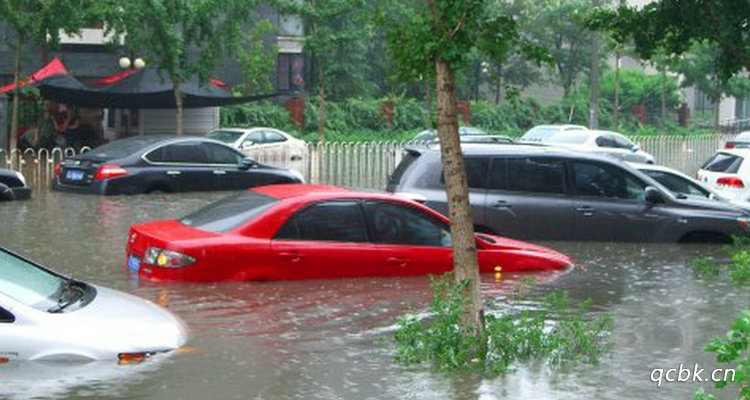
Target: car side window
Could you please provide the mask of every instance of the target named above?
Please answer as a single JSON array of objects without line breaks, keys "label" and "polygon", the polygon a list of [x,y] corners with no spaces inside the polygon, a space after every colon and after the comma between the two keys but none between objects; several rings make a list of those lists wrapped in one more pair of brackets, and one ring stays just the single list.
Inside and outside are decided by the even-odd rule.
[{"label": "car side window", "polygon": [[268,143],[274,143],[283,142],[287,140],[285,137],[277,132],[271,131],[265,131],[265,142]]},{"label": "car side window", "polygon": [[645,199],[645,185],[640,181],[626,172],[618,169],[612,166],[594,163],[582,162],[573,162],[572,166],[573,172],[573,184],[578,194],[582,196],[635,200],[641,200]]},{"label": "car side window", "polygon": [[214,164],[228,164],[237,165],[241,161],[242,157],[233,150],[223,146],[212,143],[204,143],[203,146],[209,163]]},{"label": "car side window", "polygon": [[[469,188],[480,189],[485,189],[487,184],[487,175],[489,167],[489,158],[485,157],[467,157],[465,160],[465,167],[467,176],[467,180]],[[444,175],[441,174],[440,183],[444,185],[445,182]]]},{"label": "car side window", "polygon": [[150,152],[146,157],[149,161],[154,162],[179,163],[202,164],[207,163],[208,161],[206,154],[201,146],[194,142],[189,142],[185,143],[176,143],[160,147]]},{"label": "car side window", "polygon": [[254,132],[247,136],[246,140],[245,138],[245,143],[250,142],[251,142],[255,145],[263,144],[265,141],[264,137],[264,133],[260,131],[256,132]]},{"label": "car side window", "polygon": [[448,226],[441,221],[425,213],[407,206],[381,201],[367,201],[366,206],[366,213],[373,237],[373,241],[377,243],[416,246],[441,247],[450,247],[452,242]]},{"label": "car side window", "polygon": [[613,139],[614,141],[615,147],[625,149],[630,149],[634,147],[635,146],[630,140],[623,136],[617,135],[613,135]]},{"label": "car side window", "polygon": [[507,190],[512,191],[551,194],[565,194],[565,164],[563,160],[559,159],[544,157],[526,157],[524,158],[511,158],[507,159]]},{"label": "car side window", "polygon": [[291,217],[277,233],[275,239],[314,241],[322,241],[353,242],[358,243],[367,242],[367,235],[362,214],[362,208],[358,201],[337,201],[318,203],[304,209]]},{"label": "car side window", "polygon": [[0,323],[12,323],[15,321],[15,317],[13,314],[1,307],[0,308]]},{"label": "car side window", "polygon": [[614,148],[617,147],[614,138],[610,135],[601,135],[597,137],[595,141],[598,147]]}]

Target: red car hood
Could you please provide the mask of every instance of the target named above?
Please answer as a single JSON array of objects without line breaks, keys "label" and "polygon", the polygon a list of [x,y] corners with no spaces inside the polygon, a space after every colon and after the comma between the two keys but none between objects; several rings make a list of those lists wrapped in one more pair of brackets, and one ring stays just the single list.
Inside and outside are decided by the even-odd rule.
[{"label": "red car hood", "polygon": [[[559,260],[564,260],[569,265],[573,264],[572,260],[567,255],[552,249],[542,246],[498,236],[481,233],[477,235],[485,248],[492,249],[501,249],[514,251],[531,252],[541,253],[545,255],[550,256]],[[483,239],[488,238],[492,240],[490,241]]]}]

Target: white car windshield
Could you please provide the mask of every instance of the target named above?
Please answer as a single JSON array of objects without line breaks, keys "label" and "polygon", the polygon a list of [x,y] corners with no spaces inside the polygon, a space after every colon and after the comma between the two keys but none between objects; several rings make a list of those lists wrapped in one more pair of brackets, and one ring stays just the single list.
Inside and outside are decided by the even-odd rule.
[{"label": "white car windshield", "polygon": [[0,249],[0,292],[9,297],[25,305],[42,310],[46,310],[57,303],[58,294],[65,285],[66,280],[18,257]]},{"label": "white car windshield", "polygon": [[206,133],[206,137],[223,142],[229,144],[236,142],[243,134],[243,132],[218,130],[219,131],[213,131],[207,134]]},{"label": "white car windshield", "polygon": [[568,144],[574,144],[579,145],[583,144],[591,137],[591,133],[584,131],[569,131],[567,132],[562,132],[554,135],[548,138],[547,142],[553,143]]}]

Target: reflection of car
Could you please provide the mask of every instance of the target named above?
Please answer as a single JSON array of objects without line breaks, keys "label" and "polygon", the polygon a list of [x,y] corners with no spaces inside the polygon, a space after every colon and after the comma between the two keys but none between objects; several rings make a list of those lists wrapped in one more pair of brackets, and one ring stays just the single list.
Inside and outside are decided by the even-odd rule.
[{"label": "reflection of car", "polygon": [[138,297],[59,275],[4,249],[0,249],[0,342],[0,359],[41,360],[58,361],[110,360],[130,361],[141,360],[152,354],[176,349],[186,342],[187,332],[183,323],[166,310]]},{"label": "reflection of car", "polygon": [[746,187],[746,183],[750,184],[750,163],[745,161],[750,155],[750,149],[744,148],[739,148],[735,149],[724,149],[719,151],[702,165],[696,175],[698,180],[714,188],[727,197],[738,200],[747,201],[750,197],[750,188]]},{"label": "reflection of car", "polygon": [[263,165],[243,156],[240,152],[220,142],[208,138],[159,135],[146,135],[113,141],[86,153],[67,159],[58,166],[52,188],[57,190],[81,193],[112,194],[135,194],[139,193],[224,190],[236,190],[269,184],[302,182],[302,178],[299,174],[286,170]]},{"label": "reflection of car", "polygon": [[0,201],[5,200],[10,200],[29,199],[32,190],[27,185],[25,178],[20,172],[6,169],[0,169]]},{"label": "reflection of car", "polygon": [[[412,140],[420,142],[429,142],[434,141],[438,139],[437,130],[425,130],[418,133]],[[478,128],[462,126],[458,128],[459,136],[468,136],[475,137],[481,135],[488,135],[484,130]]]},{"label": "reflection of car", "polygon": [[[677,197],[653,179],[613,158],[548,146],[532,146],[515,144],[464,148],[470,199],[477,231],[525,239],[564,240],[701,242],[706,241],[727,241],[733,234],[746,234],[750,213],[732,205],[714,201]],[[439,149],[410,147],[388,182],[387,191],[423,197],[424,204],[446,215],[448,211]]]},{"label": "reflection of car", "polygon": [[654,163],[654,157],[650,154],[642,151],[638,145],[633,143],[625,136],[615,132],[595,130],[579,130],[573,131],[560,132],[544,140],[544,143],[558,146],[562,146],[581,151],[587,151],[614,157],[626,161],[646,163]]},{"label": "reflection of car", "polygon": [[729,202],[746,210],[750,211],[750,202],[736,200],[732,200],[715,191],[708,186],[676,170],[663,166],[651,164],[631,163],[627,163],[632,167],[647,175],[661,184],[668,189],[678,197],[686,198],[709,199],[721,202]]},{"label": "reflection of car", "polygon": [[576,125],[539,125],[530,129],[522,135],[519,141],[534,142],[541,142],[560,132],[583,130],[588,129],[584,126]]},{"label": "reflection of car", "polygon": [[206,137],[220,141],[237,149],[246,155],[250,155],[250,150],[270,150],[283,152],[289,155],[289,160],[291,161],[304,159],[307,152],[307,146],[305,142],[292,136],[285,132],[272,128],[257,127],[248,129],[234,128],[221,128],[208,133]]},{"label": "reflection of car", "polygon": [[[253,189],[222,200],[177,220],[153,222],[131,226],[126,250],[130,269],[149,279],[174,281],[178,280],[199,281],[341,278],[442,273],[453,269],[451,241],[447,219],[422,205],[404,198],[385,194],[355,192],[336,187],[309,185],[276,185]],[[527,270],[560,269],[570,265],[570,260],[563,254],[538,246],[494,236],[480,235],[477,239],[481,272],[493,272],[499,267],[504,272]]]},{"label": "reflection of car", "polygon": [[750,148],[750,131],[744,131],[725,143],[725,149],[742,148]]}]

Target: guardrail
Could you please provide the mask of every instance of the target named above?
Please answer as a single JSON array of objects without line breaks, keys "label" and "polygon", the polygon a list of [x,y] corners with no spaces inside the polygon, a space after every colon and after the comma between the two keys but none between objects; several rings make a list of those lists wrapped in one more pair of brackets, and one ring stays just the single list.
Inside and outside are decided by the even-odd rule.
[{"label": "guardrail", "polygon": [[[279,149],[251,148],[247,154],[262,163],[298,171],[304,176],[307,182],[350,187],[383,189],[388,178],[403,157],[403,151],[406,146],[425,144],[414,142],[376,142],[342,143],[333,142],[321,144],[308,144],[301,158],[292,159],[287,152]],[[657,163],[679,170],[691,176],[695,174],[699,167],[733,135],[697,135],[693,136],[634,136],[629,138],[634,142],[639,144],[643,150],[654,155]],[[65,158],[91,149],[85,147],[78,152],[71,148],[62,149],[56,148],[52,150],[0,151],[0,168],[8,168],[20,171],[37,187],[47,187],[54,173],[55,164]]]}]

